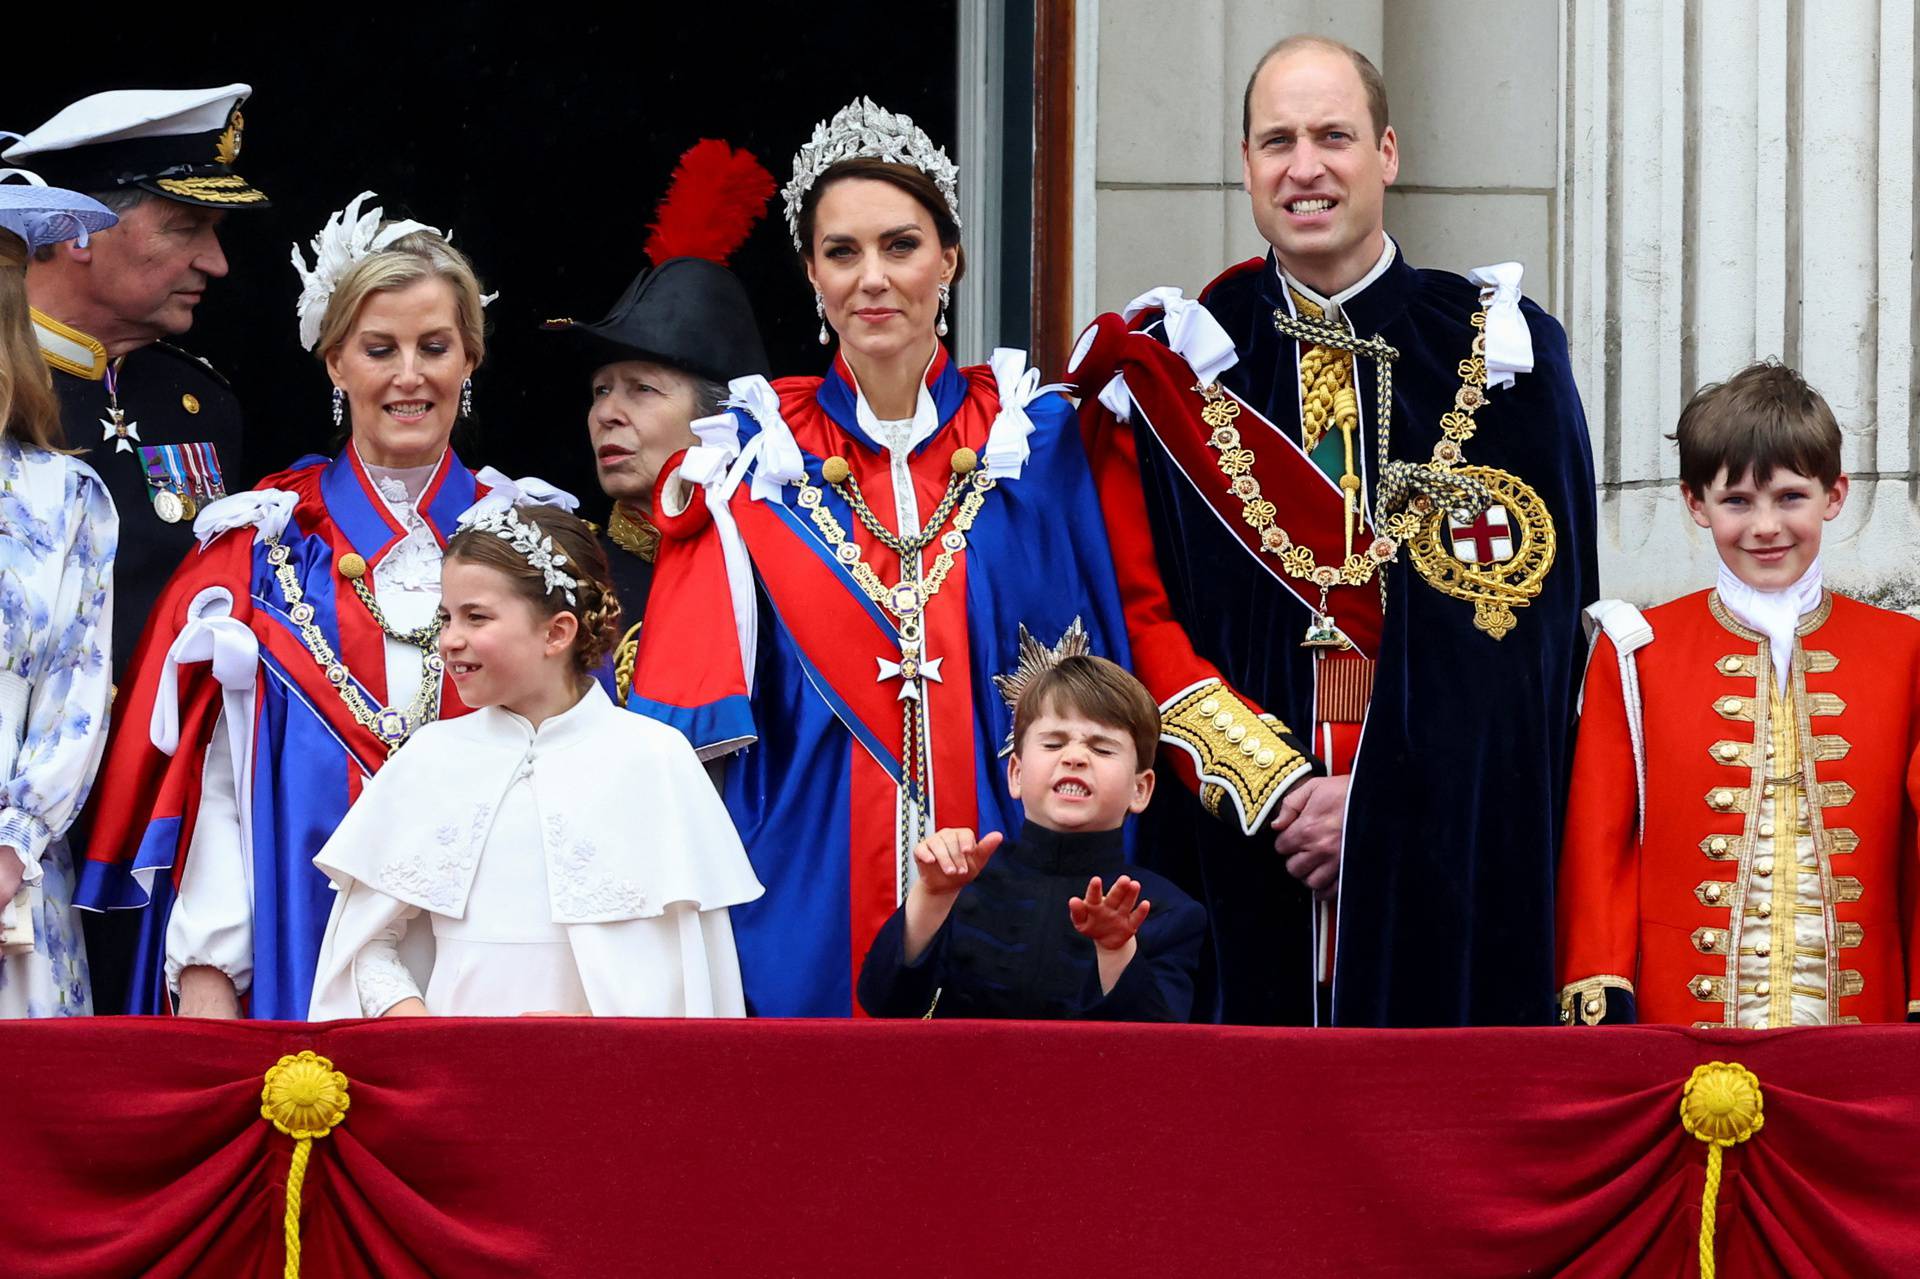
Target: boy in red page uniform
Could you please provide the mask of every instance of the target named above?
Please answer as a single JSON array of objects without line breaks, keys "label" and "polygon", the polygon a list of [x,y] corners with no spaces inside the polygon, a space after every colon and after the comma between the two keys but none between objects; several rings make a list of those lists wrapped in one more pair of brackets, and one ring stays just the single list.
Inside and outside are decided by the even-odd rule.
[{"label": "boy in red page uniform", "polygon": [[1916,795],[1920,793],[1920,622],[1824,590],[1819,552],[1823,526],[1839,514],[1847,494],[1838,426],[1826,401],[1790,368],[1763,362],[1694,395],[1677,424],[1683,494],[1695,522],[1711,532],[1721,562],[1716,586],[1640,614],[1617,600],[1593,606],[1601,628],[1588,668],[1559,886],[1558,958],[1563,1023],[1635,1022],[1757,1027],[1915,1020]]}]

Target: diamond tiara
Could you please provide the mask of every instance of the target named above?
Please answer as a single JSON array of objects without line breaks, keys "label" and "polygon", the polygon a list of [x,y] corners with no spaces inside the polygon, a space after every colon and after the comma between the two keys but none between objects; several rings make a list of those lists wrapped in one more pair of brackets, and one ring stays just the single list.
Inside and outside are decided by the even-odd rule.
[{"label": "diamond tiara", "polygon": [[560,567],[568,562],[567,556],[555,548],[550,537],[533,526],[518,519],[512,506],[482,511],[472,519],[460,521],[464,527],[490,533],[505,541],[543,575],[546,591],[563,589],[568,605],[577,606],[575,591],[580,581]]},{"label": "diamond tiara", "polygon": [[831,121],[817,124],[811,140],[794,156],[792,180],[782,189],[786,217],[796,250],[805,250],[798,236],[801,203],[822,173],[835,163],[856,158],[874,158],[919,169],[935,182],[958,229],[959,224],[957,167],[908,116],[887,111],[863,96],[838,112]]}]

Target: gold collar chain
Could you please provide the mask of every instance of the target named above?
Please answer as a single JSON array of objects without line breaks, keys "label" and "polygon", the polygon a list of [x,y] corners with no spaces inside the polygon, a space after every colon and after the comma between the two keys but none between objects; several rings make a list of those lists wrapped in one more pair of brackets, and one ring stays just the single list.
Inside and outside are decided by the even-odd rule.
[{"label": "gold collar chain", "polygon": [[[822,465],[822,478],[845,500],[863,525],[901,558],[901,578],[895,586],[887,587],[823,501],[823,494],[804,475],[796,482],[799,505],[864,594],[897,621],[899,660],[880,658],[878,680],[899,679],[903,719],[900,779],[896,807],[896,899],[904,901],[912,876],[912,848],[932,829],[929,807],[929,725],[923,688],[926,682],[943,682],[940,657],[929,658],[924,654],[922,620],[926,607],[946,581],[988,494],[998,483],[979,464],[975,451],[965,448],[954,451],[947,490],[924,531],[908,539],[883,527],[863,497],[844,457],[828,457]],[[937,538],[941,549],[931,569],[921,577],[919,553]],[[950,517],[953,526],[940,533]]]},{"label": "gold collar chain", "polygon": [[[314,607],[304,599],[304,591],[290,562],[290,550],[276,537],[269,538],[267,557],[302,641],[356,721],[386,743],[389,755],[400,748],[417,728],[437,718],[439,693],[444,661],[428,642],[394,635],[423,650],[422,677],[410,708],[404,711],[396,707],[375,707],[364,695],[316,622]],[[360,575],[350,578],[357,588],[365,571],[364,560],[355,555],[340,558],[359,560]],[[382,617],[375,613],[384,633],[391,635]],[[437,622],[430,629],[436,638],[440,627]]]},{"label": "gold collar chain", "polygon": [[[1277,520],[1278,507],[1263,494],[1253,471],[1257,459],[1235,424],[1243,406],[1215,382],[1194,387],[1206,402],[1201,413],[1218,466],[1241,503],[1241,517],[1259,536],[1261,550],[1275,557],[1286,575],[1320,587],[1320,606],[1304,641],[1308,647],[1349,648],[1327,608],[1328,594],[1335,585],[1362,586],[1397,556],[1401,546],[1451,510],[1457,513],[1483,509],[1492,499],[1484,483],[1454,470],[1464,459],[1462,447],[1476,431],[1475,413],[1485,404],[1484,324],[1485,306],[1469,318],[1476,331],[1471,355],[1457,366],[1462,381],[1453,408],[1441,417],[1442,438],[1435,446],[1431,465],[1392,461],[1389,454],[1392,414],[1392,365],[1400,352],[1378,338],[1362,339],[1339,327],[1276,308],[1272,316],[1275,329],[1292,340],[1368,356],[1377,364],[1374,539],[1363,549],[1349,548],[1340,564],[1321,564],[1311,547],[1298,544]],[[1382,573],[1381,588],[1384,606],[1386,582]]]}]

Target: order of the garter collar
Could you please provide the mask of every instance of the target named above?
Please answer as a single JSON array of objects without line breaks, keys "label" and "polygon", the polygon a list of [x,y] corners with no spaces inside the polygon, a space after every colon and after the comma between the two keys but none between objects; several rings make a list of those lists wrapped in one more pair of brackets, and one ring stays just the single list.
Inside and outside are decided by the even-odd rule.
[{"label": "order of the garter collar", "polygon": [[799,236],[799,211],[806,194],[825,170],[842,161],[864,157],[906,165],[924,172],[940,191],[957,230],[960,225],[957,185],[958,167],[908,116],[887,111],[863,96],[842,109],[828,122],[817,124],[811,140],[794,156],[792,180],[782,190],[785,214],[796,249],[805,250]]}]

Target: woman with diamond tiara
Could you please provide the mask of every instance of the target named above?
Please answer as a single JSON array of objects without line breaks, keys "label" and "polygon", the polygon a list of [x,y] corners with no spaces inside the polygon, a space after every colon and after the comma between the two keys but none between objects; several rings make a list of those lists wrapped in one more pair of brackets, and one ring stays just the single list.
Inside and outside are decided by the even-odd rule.
[{"label": "woman with diamond tiara", "polygon": [[252,490],[207,505],[193,525],[201,547],[180,567],[150,619],[120,696],[77,902],[92,909],[146,908],[128,1011],[165,1011],[173,995],[183,1015],[303,1018],[332,893],[311,860],[368,781],[421,724],[466,710],[445,682],[436,648],[441,548],[459,516],[489,487],[448,448],[455,422],[472,411],[472,376],[484,355],[483,294],[470,262],[437,231],[414,221],[387,221],[365,193],[332,218],[313,242],[314,267],[295,252],[304,287],[298,303],[299,335],[331,380],[331,414],[348,438],[336,457],[307,457]]},{"label": "woman with diamond tiara", "polygon": [[554,506],[515,506],[497,496],[477,504],[448,545],[442,571],[439,651],[471,715],[426,726],[375,779],[314,860],[338,890],[320,953],[309,1018],[446,1015],[740,1016],[744,1010],[728,910],[762,894],[721,802],[690,746],[676,730],[620,711],[590,674],[619,637],[620,610],[604,554],[585,522]]},{"label": "woman with diamond tiara", "polygon": [[734,914],[748,1004],[758,1015],[849,1016],[859,960],[914,880],[913,848],[936,828],[1016,830],[1019,816],[997,782],[1012,717],[994,681],[1018,665],[1022,628],[1049,646],[1076,629],[1095,653],[1125,663],[1125,635],[1104,526],[1070,405],[1012,350],[996,351],[987,365],[959,368],[942,342],[964,266],[955,165],[911,120],[859,99],[822,126],[797,156],[783,197],[794,246],[811,285],[822,345],[838,344],[825,377],[733,380],[726,413],[694,424],[702,443],[662,469],[653,509],[663,537],[629,708],[680,727],[704,758],[728,757],[723,793],[767,896]]}]

